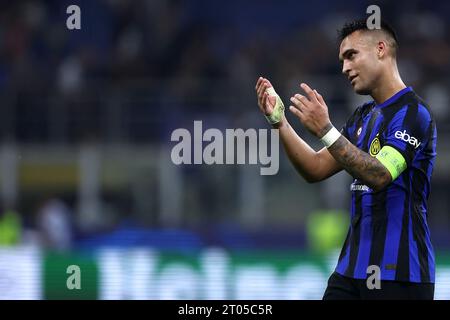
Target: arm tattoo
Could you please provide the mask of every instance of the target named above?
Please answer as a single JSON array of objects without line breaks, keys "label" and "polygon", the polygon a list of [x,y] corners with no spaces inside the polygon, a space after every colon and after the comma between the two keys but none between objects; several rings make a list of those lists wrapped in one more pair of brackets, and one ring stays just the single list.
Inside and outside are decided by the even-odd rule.
[{"label": "arm tattoo", "polygon": [[328,148],[328,150],[332,155],[344,168],[348,172],[355,178],[360,179],[370,187],[376,190],[381,189],[391,181],[391,176],[388,170],[383,166],[379,160],[367,153],[359,149],[351,143],[342,135],[333,145]]}]

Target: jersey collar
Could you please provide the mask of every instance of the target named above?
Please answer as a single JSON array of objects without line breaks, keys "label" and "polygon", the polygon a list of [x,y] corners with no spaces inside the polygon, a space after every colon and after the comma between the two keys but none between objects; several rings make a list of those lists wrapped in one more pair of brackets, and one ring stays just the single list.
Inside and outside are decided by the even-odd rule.
[{"label": "jersey collar", "polygon": [[382,103],[378,105],[375,105],[375,106],[380,108],[384,107],[393,103],[400,98],[400,97],[409,92],[413,92],[412,87],[406,87],[398,92],[388,99]]}]

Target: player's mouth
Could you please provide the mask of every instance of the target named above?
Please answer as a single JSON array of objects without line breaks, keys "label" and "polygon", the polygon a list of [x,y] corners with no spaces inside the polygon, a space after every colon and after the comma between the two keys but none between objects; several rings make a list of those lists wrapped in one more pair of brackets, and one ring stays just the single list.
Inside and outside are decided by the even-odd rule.
[{"label": "player's mouth", "polygon": [[359,75],[356,75],[349,77],[349,80],[353,86],[355,80],[358,76]]}]

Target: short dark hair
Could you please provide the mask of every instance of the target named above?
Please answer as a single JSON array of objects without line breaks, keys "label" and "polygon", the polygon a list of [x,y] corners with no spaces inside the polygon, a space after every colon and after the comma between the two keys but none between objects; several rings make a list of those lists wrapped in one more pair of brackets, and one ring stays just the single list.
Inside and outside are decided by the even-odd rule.
[{"label": "short dark hair", "polygon": [[[348,36],[354,32],[359,30],[372,31],[368,28],[366,19],[359,19],[349,22],[345,23],[342,28],[338,32],[338,37],[341,42]],[[386,20],[381,20],[380,25],[380,29],[385,33],[393,39],[392,44],[394,48],[394,55],[398,49],[398,39],[396,33],[390,24],[385,21]]]}]

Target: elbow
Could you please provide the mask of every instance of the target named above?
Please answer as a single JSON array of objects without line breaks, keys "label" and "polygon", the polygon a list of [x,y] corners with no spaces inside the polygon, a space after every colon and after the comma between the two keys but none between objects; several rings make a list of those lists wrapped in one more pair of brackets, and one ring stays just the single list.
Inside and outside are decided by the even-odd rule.
[{"label": "elbow", "polygon": [[322,180],[318,177],[314,175],[308,174],[299,170],[298,171],[304,180],[309,184],[312,184],[320,181]]},{"label": "elbow", "polygon": [[368,186],[375,192],[378,192],[383,190],[385,186],[380,185],[376,184],[376,185],[373,184]]},{"label": "elbow", "polygon": [[308,176],[303,176],[303,177],[308,184],[313,184],[324,180],[326,178],[322,177],[321,177],[317,175],[306,175]]},{"label": "elbow", "polygon": [[320,179],[319,175],[313,172],[308,172],[302,168],[298,166],[294,165],[295,168],[297,173],[309,184],[312,184],[320,181],[323,179]]},{"label": "elbow", "polygon": [[367,184],[373,191],[378,192],[379,192],[385,189],[390,183],[392,179],[391,178],[389,174],[387,176],[383,176],[383,177],[377,180]]},{"label": "elbow", "polygon": [[316,178],[310,177],[304,177],[305,181],[309,184],[313,184],[318,182],[321,180]]},{"label": "elbow", "polygon": [[388,186],[392,181],[392,177],[389,171],[383,167],[382,170],[378,170],[373,172],[369,175],[368,173],[364,178],[360,179],[363,180],[367,186],[373,190],[375,192],[379,192],[383,190],[388,187]]}]

